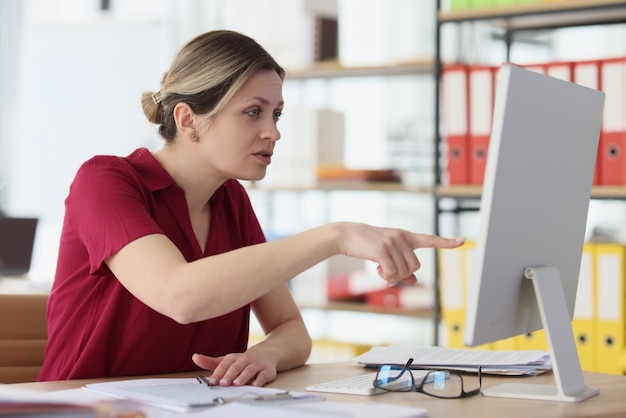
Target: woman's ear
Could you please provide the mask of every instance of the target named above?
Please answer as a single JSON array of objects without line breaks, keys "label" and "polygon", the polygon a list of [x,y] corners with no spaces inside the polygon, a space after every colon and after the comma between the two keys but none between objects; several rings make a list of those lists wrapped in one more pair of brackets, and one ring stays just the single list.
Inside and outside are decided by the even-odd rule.
[{"label": "woman's ear", "polygon": [[173,113],[174,119],[176,123],[178,131],[185,137],[193,141],[197,141],[197,126],[196,124],[197,116],[188,104],[183,102],[179,102],[175,107]]}]

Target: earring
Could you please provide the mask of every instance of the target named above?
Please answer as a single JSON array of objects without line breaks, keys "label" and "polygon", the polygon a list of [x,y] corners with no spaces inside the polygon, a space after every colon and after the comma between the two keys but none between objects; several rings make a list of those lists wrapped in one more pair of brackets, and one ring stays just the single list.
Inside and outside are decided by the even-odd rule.
[{"label": "earring", "polygon": [[197,136],[195,133],[191,135],[191,138],[195,140],[196,138],[197,140]]}]

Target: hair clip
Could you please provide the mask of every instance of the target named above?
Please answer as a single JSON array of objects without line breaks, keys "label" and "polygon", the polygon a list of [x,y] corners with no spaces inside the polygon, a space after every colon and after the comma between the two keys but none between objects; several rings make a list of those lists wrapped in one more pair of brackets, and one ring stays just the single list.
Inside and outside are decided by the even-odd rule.
[{"label": "hair clip", "polygon": [[162,101],[163,99],[161,91],[160,90],[152,94],[152,96],[151,96],[154,103],[154,104],[159,105]]}]

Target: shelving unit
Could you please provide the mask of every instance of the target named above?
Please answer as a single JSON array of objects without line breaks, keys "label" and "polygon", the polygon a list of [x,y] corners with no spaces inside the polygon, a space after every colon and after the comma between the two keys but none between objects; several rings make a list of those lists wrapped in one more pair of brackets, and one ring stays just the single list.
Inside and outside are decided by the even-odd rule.
[{"label": "shelving unit", "polygon": [[[437,15],[434,71],[437,84],[435,95],[435,136],[437,155],[435,163],[435,184],[434,189],[436,221],[435,233],[440,233],[440,223],[441,215],[446,212],[461,212],[465,210],[478,210],[483,187],[472,185],[456,185],[450,186],[442,184],[441,144],[443,140],[440,128],[441,94],[441,77],[443,64],[441,60],[442,26],[448,24],[461,24],[467,22],[486,22],[496,28],[504,31],[503,38],[506,48],[506,61],[510,60],[510,50],[517,34],[524,32],[529,33],[563,28],[605,24],[626,23],[626,0],[579,0],[555,1],[525,5],[516,5],[448,12],[441,11],[441,1],[437,0]],[[592,191],[592,199],[626,199],[626,187],[612,186],[595,186]],[[434,319],[437,323],[441,320],[440,291],[438,280],[435,281],[435,297]],[[443,208],[441,203],[445,200],[449,207]],[[454,208],[450,208],[450,201],[455,202]],[[435,334],[435,341],[439,341],[439,336]]]},{"label": "shelving unit", "polygon": [[[441,27],[446,24],[456,24],[467,22],[485,21],[504,30],[507,54],[508,59],[511,44],[514,40],[514,34],[519,32],[556,29],[566,27],[621,23],[626,22],[626,0],[581,0],[557,1],[527,5],[505,6],[486,9],[473,9],[465,11],[447,12],[441,11],[440,0],[438,0],[438,8],[436,31],[436,43],[434,69],[436,80],[440,79],[442,70],[441,53]],[[441,185],[441,172],[440,159],[435,160],[436,168],[436,186],[435,195],[442,197],[455,197],[460,194],[464,197],[471,197],[480,198],[480,188],[469,186],[446,187]],[[600,198],[623,198],[626,193],[618,188],[602,186],[594,189],[594,194]],[[440,120],[439,110],[441,106],[439,82],[435,96],[436,115],[435,122],[435,138],[437,144],[441,143]]]}]

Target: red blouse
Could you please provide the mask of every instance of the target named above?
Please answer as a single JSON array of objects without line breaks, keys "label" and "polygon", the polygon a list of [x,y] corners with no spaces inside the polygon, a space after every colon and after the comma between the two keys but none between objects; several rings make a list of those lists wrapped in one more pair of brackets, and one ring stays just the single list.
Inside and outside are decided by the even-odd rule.
[{"label": "red blouse", "polygon": [[152,374],[197,370],[191,359],[193,352],[216,356],[246,351],[248,339],[250,306],[245,306],[221,317],[186,325],[182,325],[146,306],[126,290],[103,261],[129,243],[148,234],[160,233],[168,236],[189,261],[266,241],[243,186],[235,180],[226,181],[210,199],[211,211],[210,233],[204,255],[193,232],[183,191],[146,148],[140,148],[127,157],[97,156],[83,164],[72,183],[67,200],[56,273],[48,307],[48,338],[43,367],[37,380],[54,380]]}]

